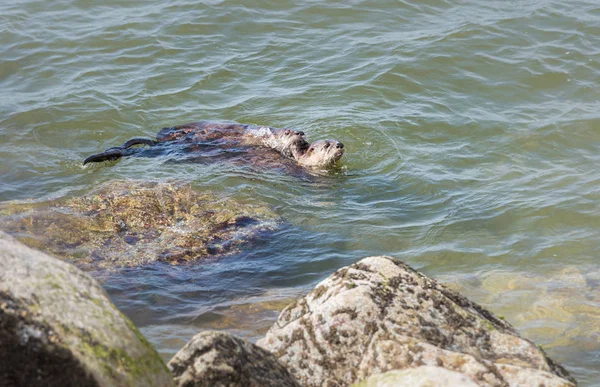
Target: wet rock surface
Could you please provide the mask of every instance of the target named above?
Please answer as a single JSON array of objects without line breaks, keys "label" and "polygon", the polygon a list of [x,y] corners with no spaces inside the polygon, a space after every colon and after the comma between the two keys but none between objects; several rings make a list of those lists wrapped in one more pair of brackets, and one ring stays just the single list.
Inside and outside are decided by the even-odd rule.
[{"label": "wet rock surface", "polygon": [[209,193],[196,193],[189,184],[172,182],[113,181],[104,184],[93,191],[80,197],[65,198],[44,202],[9,202],[0,204],[0,228],[27,245],[69,261],[84,269],[101,269],[138,266],[158,260],[176,264],[237,252],[255,237],[278,227],[280,220],[277,215],[266,206],[242,203],[229,199],[219,198]]},{"label": "wet rock surface", "polygon": [[442,367],[463,374],[482,386],[528,385],[535,386],[573,386],[574,381],[565,369],[548,358],[541,348],[520,336],[511,325],[464,297],[391,257],[369,257],[338,271],[322,282],[310,293],[283,310],[277,322],[257,344],[270,351],[293,373],[303,386],[328,386],[349,385],[381,372],[413,368],[425,365]]},{"label": "wet rock surface", "polygon": [[0,231],[0,386],[172,386],[172,377],[157,353],[132,323],[117,310],[101,287],[88,275],[71,265],[25,246],[6,234]]},{"label": "wet rock surface", "polygon": [[205,331],[194,336],[190,342],[175,355],[168,365],[173,374],[177,386],[228,386],[232,387],[261,386],[300,386],[286,368],[281,365],[271,353],[241,338],[226,333],[213,331]]}]

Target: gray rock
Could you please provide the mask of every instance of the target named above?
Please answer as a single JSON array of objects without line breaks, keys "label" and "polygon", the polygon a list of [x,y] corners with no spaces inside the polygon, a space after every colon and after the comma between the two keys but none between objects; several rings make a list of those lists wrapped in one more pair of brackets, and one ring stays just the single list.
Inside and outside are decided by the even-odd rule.
[{"label": "gray rock", "polygon": [[89,276],[71,265],[25,246],[4,233],[0,231],[0,386],[168,386],[173,384],[171,375],[157,353],[131,322],[117,310],[99,284]]},{"label": "gray rock", "polygon": [[479,385],[463,374],[440,367],[434,366],[422,366],[417,368],[389,371],[384,373],[373,375],[361,382],[352,385],[352,387],[479,387]]},{"label": "gray rock", "polygon": [[300,386],[293,377],[277,360],[271,353],[245,340],[229,334],[215,331],[205,331],[194,336],[173,358],[168,365],[174,376],[175,381],[178,386],[227,386],[231,387],[272,386]]},{"label": "gray rock", "polygon": [[519,335],[512,326],[476,304],[391,257],[371,257],[339,270],[322,282],[309,294],[283,310],[278,320],[258,345],[274,353],[281,363],[291,371],[304,386],[331,386],[348,385],[364,379],[371,375],[395,369],[401,370],[426,365],[438,366],[464,374],[482,386],[521,385],[523,380],[529,385],[572,386],[575,382],[565,369],[548,358],[542,349]]}]

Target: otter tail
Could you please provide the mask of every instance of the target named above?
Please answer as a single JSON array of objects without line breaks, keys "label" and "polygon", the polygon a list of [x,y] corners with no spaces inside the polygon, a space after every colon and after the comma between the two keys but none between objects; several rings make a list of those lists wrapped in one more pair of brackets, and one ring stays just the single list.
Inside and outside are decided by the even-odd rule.
[{"label": "otter tail", "polygon": [[158,142],[154,140],[145,138],[134,138],[125,142],[120,148],[126,149],[132,147],[130,146],[139,145],[146,145],[153,146],[157,144]]},{"label": "otter tail", "polygon": [[141,138],[134,138],[127,141],[119,147],[110,148],[103,152],[89,156],[83,161],[83,165],[84,165],[90,162],[96,162],[109,161],[116,160],[122,157],[131,155],[137,152],[135,149],[128,149],[135,145],[146,145],[153,146],[157,144],[157,141],[151,139]]},{"label": "otter tail", "polygon": [[84,165],[90,162],[96,162],[109,161],[116,160],[124,156],[125,149],[121,149],[117,147],[118,148],[112,148],[100,153],[92,155],[88,157],[83,161],[83,165]]}]

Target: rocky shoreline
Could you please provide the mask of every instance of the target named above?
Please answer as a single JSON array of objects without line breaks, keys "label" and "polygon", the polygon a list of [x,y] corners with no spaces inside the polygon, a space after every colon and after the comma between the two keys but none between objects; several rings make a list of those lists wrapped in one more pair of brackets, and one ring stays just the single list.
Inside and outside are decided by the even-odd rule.
[{"label": "rocky shoreline", "polygon": [[153,348],[130,321],[117,310],[99,284],[87,274],[70,264],[28,247],[2,232],[0,240],[0,386],[152,386],[322,386],[457,386],[575,386],[576,382],[565,369],[547,356],[542,349],[520,335],[512,326],[485,309],[396,259],[389,257],[369,257],[337,271],[317,285],[310,293],[287,306],[263,339],[254,344],[230,334],[211,331],[200,332],[165,365]]}]

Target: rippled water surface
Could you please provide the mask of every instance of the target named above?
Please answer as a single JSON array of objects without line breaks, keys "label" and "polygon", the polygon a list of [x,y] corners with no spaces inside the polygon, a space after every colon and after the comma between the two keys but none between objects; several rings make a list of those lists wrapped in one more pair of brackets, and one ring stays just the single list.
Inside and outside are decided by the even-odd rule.
[{"label": "rippled water surface", "polygon": [[[271,324],[282,307],[336,269],[369,255],[390,254],[449,284],[505,318],[566,366],[583,385],[600,385],[600,117],[600,3],[593,1],[494,1],[490,0],[360,1],[174,1],[170,2],[65,0],[51,1],[1,1],[0,7],[0,201],[82,193],[99,183],[116,178],[178,179],[192,182],[198,189],[269,204],[289,223],[276,233],[237,255],[186,267],[156,266],[133,269],[109,276],[96,272],[117,304],[142,330],[167,359],[200,329],[224,329],[255,339]],[[337,138],[347,146],[342,173],[312,182],[274,172],[261,173],[231,164],[173,164],[159,158],[134,158],[82,167],[83,157],[137,136],[153,136],[160,128],[202,119],[225,120],[302,129],[310,139]]]}]

